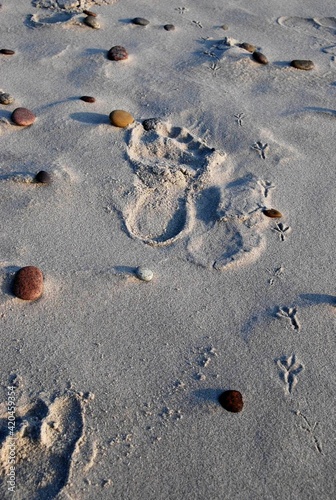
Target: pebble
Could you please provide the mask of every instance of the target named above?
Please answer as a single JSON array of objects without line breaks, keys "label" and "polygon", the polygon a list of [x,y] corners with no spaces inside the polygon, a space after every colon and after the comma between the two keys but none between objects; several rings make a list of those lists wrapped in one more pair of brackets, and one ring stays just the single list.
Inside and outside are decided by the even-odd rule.
[{"label": "pebble", "polygon": [[150,119],[145,119],[142,123],[143,127],[146,131],[155,130],[156,126],[159,122],[160,120],[157,118],[148,118]]},{"label": "pebble", "polygon": [[15,51],[8,49],[0,49],[0,54],[9,55],[14,55],[15,53]]},{"label": "pebble", "polygon": [[97,100],[94,97],[90,96],[84,96],[80,97],[81,100],[88,103],[93,103]]},{"label": "pebble", "polygon": [[171,31],[175,30],[175,26],[172,24],[166,24],[165,26],[164,24],[164,29],[167,31]]},{"label": "pebble", "polygon": [[83,10],[83,14],[88,15],[86,16],[97,17],[97,14],[94,12],[87,10]]},{"label": "pebble", "polygon": [[19,107],[21,108],[16,108],[13,112],[11,116],[12,121],[17,125],[22,126],[28,126],[33,124],[36,118],[36,117],[33,112],[26,108],[25,108]]},{"label": "pebble", "polygon": [[229,390],[225,391],[219,396],[218,400],[222,407],[228,411],[236,413],[242,411],[244,405],[242,395],[239,391],[233,390]]},{"label": "pebble", "polygon": [[51,175],[47,172],[42,170],[37,173],[35,177],[35,181],[39,183],[46,184],[50,184],[51,182]]},{"label": "pebble", "polygon": [[282,217],[282,213],[275,209],[264,209],[263,212],[265,216],[272,218],[280,218]]},{"label": "pebble", "polygon": [[254,45],[247,43],[243,42],[245,43],[241,43],[239,46],[245,50],[251,53],[253,53],[257,51],[257,49]]},{"label": "pebble", "polygon": [[150,22],[146,19],[141,17],[137,17],[133,19],[132,18],[132,23],[138,25],[143,26],[147,26],[149,23]]},{"label": "pebble", "polygon": [[313,61],[309,60],[294,60],[289,64],[293,67],[297,69],[306,70],[306,71],[314,69],[314,65]]},{"label": "pebble", "polygon": [[129,113],[123,110],[115,110],[110,113],[109,117],[111,124],[117,127],[124,128],[125,128],[129,125],[134,122],[134,120],[133,116]]},{"label": "pebble", "polygon": [[268,64],[268,60],[266,56],[260,52],[258,51],[254,51],[252,55],[253,59],[257,62],[264,65]]},{"label": "pebble", "polygon": [[21,299],[26,300],[36,300],[42,296],[43,290],[43,275],[40,269],[36,267],[32,266],[27,266],[20,269],[16,274],[14,279],[13,290],[14,295]]},{"label": "pebble", "polygon": [[85,18],[84,19],[84,23],[88,26],[94,29],[100,29],[100,25],[99,23],[94,16],[93,16],[90,15]]},{"label": "pebble", "polygon": [[116,61],[125,60],[128,58],[128,53],[126,49],[122,46],[118,45],[113,47],[108,51],[108,56],[107,54],[108,59]]},{"label": "pebble", "polygon": [[229,26],[225,24],[221,26],[222,29],[226,31],[227,30],[229,29]]},{"label": "pebble", "polygon": [[1,93],[0,96],[0,104],[8,105],[13,103],[14,101],[14,99],[10,94],[6,93]]},{"label": "pebble", "polygon": [[136,275],[140,280],[148,282],[152,280],[153,278],[153,272],[147,268],[139,267],[136,270]]}]

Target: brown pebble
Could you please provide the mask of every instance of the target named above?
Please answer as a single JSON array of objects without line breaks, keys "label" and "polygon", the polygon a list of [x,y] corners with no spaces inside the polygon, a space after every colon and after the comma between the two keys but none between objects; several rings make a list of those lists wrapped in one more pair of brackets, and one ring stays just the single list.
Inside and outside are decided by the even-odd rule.
[{"label": "brown pebble", "polygon": [[172,24],[166,24],[165,26],[164,24],[164,29],[167,31],[171,31],[175,30],[175,26]]},{"label": "brown pebble", "polygon": [[222,407],[228,411],[236,413],[242,411],[244,405],[242,395],[239,391],[233,390],[227,390],[220,394],[218,400]]},{"label": "brown pebble", "polygon": [[84,96],[80,97],[81,100],[88,103],[93,103],[97,100],[94,97],[90,96]]},{"label": "brown pebble", "polygon": [[313,61],[309,60],[294,60],[289,64],[293,67],[297,69],[305,70],[306,71],[314,69],[314,65]]},{"label": "brown pebble", "polygon": [[25,108],[19,107],[21,108],[16,108],[13,112],[11,116],[12,121],[17,125],[22,126],[28,126],[33,124],[36,118],[36,117],[33,112],[26,108]]},{"label": "brown pebble", "polygon": [[27,266],[20,269],[16,274],[14,279],[13,290],[14,295],[23,300],[36,300],[42,296],[43,290],[43,275],[40,269],[36,267],[32,266]]},{"label": "brown pebble", "polygon": [[132,18],[132,23],[138,25],[143,26],[147,26],[149,24],[149,20],[146,19],[141,17],[137,17],[133,19]]},{"label": "brown pebble", "polygon": [[15,53],[15,51],[8,49],[0,49],[0,54],[9,55],[14,55]]},{"label": "brown pebble", "polygon": [[225,24],[221,26],[222,29],[226,31],[227,30],[229,29],[229,26]]},{"label": "brown pebble", "polygon": [[128,54],[125,48],[122,46],[117,45],[117,46],[112,47],[108,52],[108,56],[107,54],[108,59],[115,61],[125,60],[128,58]]},{"label": "brown pebble", "polygon": [[88,15],[86,16],[97,17],[97,14],[94,12],[87,10],[83,10],[83,14]]},{"label": "brown pebble", "polygon": [[124,128],[125,128],[129,125],[134,122],[134,120],[133,116],[129,113],[125,111],[121,110],[115,110],[110,113],[109,117],[111,124],[117,127]]},{"label": "brown pebble", "polygon": [[251,53],[253,53],[257,51],[257,49],[254,45],[247,43],[243,42],[245,43],[241,43],[239,46],[245,50]]},{"label": "brown pebble", "polygon": [[46,184],[50,184],[51,182],[51,175],[47,172],[42,170],[37,173],[35,177],[35,181],[38,183]]},{"label": "brown pebble", "polygon": [[266,209],[262,210],[263,214],[268,217],[273,218],[280,218],[282,217],[282,213],[275,209],[271,209],[273,208],[269,209]]},{"label": "brown pebble", "polygon": [[93,16],[88,16],[84,18],[84,22],[85,24],[93,29],[100,29],[100,25],[96,18]]},{"label": "brown pebble", "polygon": [[252,58],[257,62],[264,65],[268,64],[268,60],[265,55],[258,51],[254,51],[252,55]]},{"label": "brown pebble", "polygon": [[14,99],[10,94],[6,93],[0,93],[0,104],[7,105],[9,105],[13,103],[14,101]]}]

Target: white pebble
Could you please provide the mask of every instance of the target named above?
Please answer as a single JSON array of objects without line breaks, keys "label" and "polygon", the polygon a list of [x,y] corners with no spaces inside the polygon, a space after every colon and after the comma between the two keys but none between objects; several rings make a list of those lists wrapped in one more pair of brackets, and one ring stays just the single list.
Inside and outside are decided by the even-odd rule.
[{"label": "white pebble", "polygon": [[150,270],[146,268],[138,267],[136,271],[136,275],[140,280],[148,282],[152,280],[153,278],[153,272]]}]

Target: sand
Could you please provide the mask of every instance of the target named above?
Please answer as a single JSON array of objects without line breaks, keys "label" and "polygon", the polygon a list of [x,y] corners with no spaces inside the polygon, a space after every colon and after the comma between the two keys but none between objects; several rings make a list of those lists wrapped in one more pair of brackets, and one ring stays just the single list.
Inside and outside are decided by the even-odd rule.
[{"label": "sand", "polygon": [[[117,1],[3,0],[1,10],[1,48],[15,50],[15,55],[0,54],[1,90],[16,99],[11,105],[0,104],[0,288],[1,368],[0,497],[6,499],[240,499],[330,499],[335,497],[335,326],[336,304],[334,254],[335,231],[336,29],[334,2],[313,0],[242,2],[121,0]],[[33,303],[13,296],[14,273],[23,266],[37,266],[44,274],[44,295]],[[218,396],[226,389],[241,391],[245,403],[242,413],[230,413],[219,405]],[[31,127],[18,127],[10,118],[17,107],[29,108],[37,118]],[[108,115],[117,108],[131,113],[135,122],[126,128],[112,127]],[[125,47],[130,57],[123,61],[109,61],[106,52],[116,44]],[[259,65],[239,44],[252,43],[270,62]],[[83,23],[85,7],[96,12],[100,29],[93,29]],[[306,72],[289,66],[293,59],[313,60],[314,69]],[[52,174],[52,184],[37,184],[33,179],[41,169]],[[152,270],[154,277],[150,282],[141,281],[135,273],[138,266]],[[266,218],[263,209],[280,210],[282,219]],[[146,27],[130,23],[135,16],[150,20]],[[152,130],[145,130],[142,121],[154,117]],[[80,96],[94,96],[95,103],[82,102]],[[165,31],[165,24],[175,24],[175,31]]]}]

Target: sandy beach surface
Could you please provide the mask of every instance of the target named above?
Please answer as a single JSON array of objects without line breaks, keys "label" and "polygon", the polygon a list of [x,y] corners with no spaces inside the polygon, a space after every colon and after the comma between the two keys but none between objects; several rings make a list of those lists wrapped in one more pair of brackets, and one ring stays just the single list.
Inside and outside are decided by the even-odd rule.
[{"label": "sandy beach surface", "polygon": [[[242,0],[136,0],[2,0],[0,14],[0,106],[0,330],[1,334],[0,463],[0,499],[37,500],[149,499],[224,500],[335,499],[336,293],[335,289],[336,13],[334,0],[292,0],[247,2]],[[36,301],[18,298],[17,271],[33,265],[43,272],[43,294]],[[219,395],[230,389],[242,393],[243,411],[230,412],[220,404]],[[115,109],[131,113],[130,124],[123,128],[112,124],[109,117]],[[32,125],[19,126],[13,110],[26,107],[36,118]],[[129,54],[125,60],[110,60],[107,52],[117,45],[116,54]],[[49,173],[51,182],[38,182],[35,177],[40,170]],[[145,26],[133,23],[136,16],[150,21]],[[83,9],[97,13],[87,20]],[[94,103],[80,98],[84,96],[94,97]],[[292,60],[307,61],[291,66]]]}]

